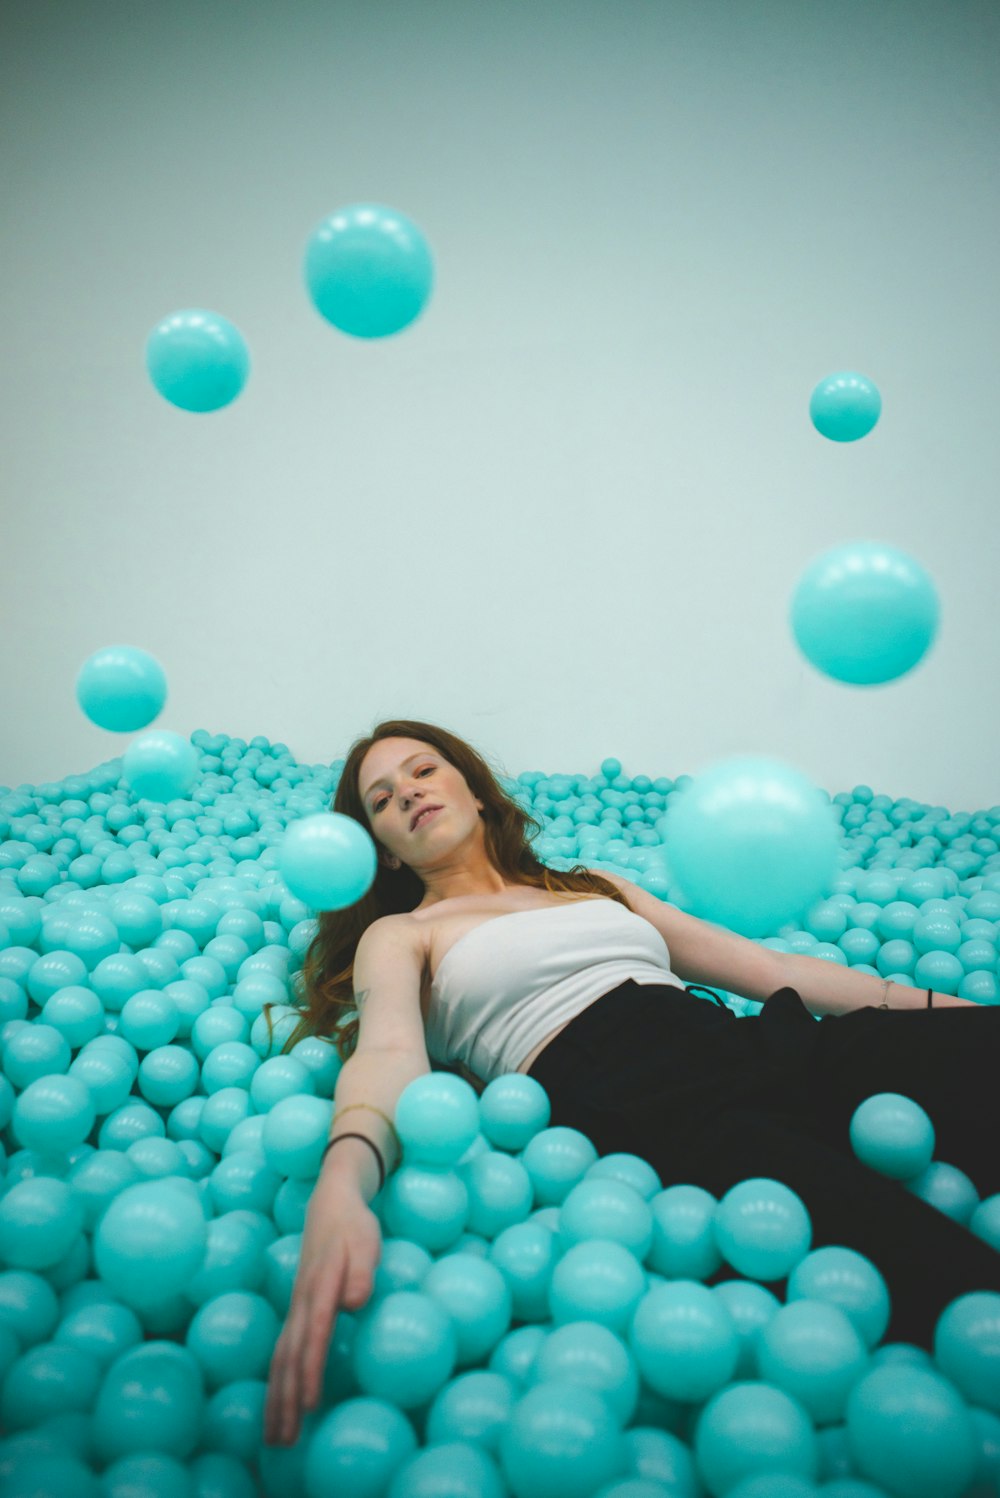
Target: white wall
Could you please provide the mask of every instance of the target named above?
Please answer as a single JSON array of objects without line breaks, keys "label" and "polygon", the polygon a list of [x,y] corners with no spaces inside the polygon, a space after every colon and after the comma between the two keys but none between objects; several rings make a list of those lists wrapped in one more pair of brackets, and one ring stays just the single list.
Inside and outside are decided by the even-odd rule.
[{"label": "white wall", "polygon": [[[632,773],[680,775],[733,752],[769,753],[795,764],[833,794],[856,784],[970,811],[998,801],[997,489],[1000,10],[992,1],[590,0],[261,3],[6,0],[2,33],[3,275],[0,279],[3,475],[0,781],[9,786],[81,772],[128,746],[85,721],[73,694],[79,664],[101,645],[131,642],[155,653],[167,669],[171,696],[156,726],[283,739],[303,761],[333,760],[382,715],[426,717],[465,735],[507,768],[591,773],[611,753]],[[883,539],[929,568],[943,602],[940,636],[923,666],[886,688],[851,688],[824,679],[799,655],[786,620],[799,573],[821,551],[850,539]],[[307,300],[300,269],[307,236],[334,208],[364,200],[390,204],[421,224],[436,256],[437,290],[425,316],[399,337],[364,344],[329,328]],[[166,313],[195,306],[223,313],[245,333],[254,366],[244,394],[225,411],[198,417],[168,406],[144,374],[145,338]],[[845,446],[821,439],[807,418],[813,384],[839,368],[866,372],[884,395],[883,419],[868,439]]]}]

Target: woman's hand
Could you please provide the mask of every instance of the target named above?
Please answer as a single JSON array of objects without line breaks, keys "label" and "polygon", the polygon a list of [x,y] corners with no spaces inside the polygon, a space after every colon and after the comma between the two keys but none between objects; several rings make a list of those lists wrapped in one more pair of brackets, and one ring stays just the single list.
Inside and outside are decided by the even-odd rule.
[{"label": "woman's hand", "polygon": [[378,1220],[354,1184],[332,1175],[324,1181],[321,1175],[311,1197],[304,1228],[299,1263],[288,1315],[272,1356],[265,1412],[265,1444],[293,1444],[298,1438],[302,1414],[318,1405],[333,1324],[339,1307],[354,1310],[364,1305],[372,1293],[375,1271],[381,1255],[381,1233]]}]

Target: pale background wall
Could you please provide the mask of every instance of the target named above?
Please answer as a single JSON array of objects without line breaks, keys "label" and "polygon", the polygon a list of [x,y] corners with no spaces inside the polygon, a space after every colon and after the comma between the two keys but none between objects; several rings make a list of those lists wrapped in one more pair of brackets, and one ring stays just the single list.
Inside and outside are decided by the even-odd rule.
[{"label": "pale background wall", "polygon": [[[775,754],[833,793],[856,784],[970,811],[998,801],[997,489],[1000,10],[991,0],[756,0],[590,0],[261,3],[6,0],[0,50],[3,258],[0,286],[3,472],[0,781],[9,786],[84,771],[128,746],[84,720],[72,688],[83,658],[107,643],[140,644],[165,664],[171,693],[157,726],[283,739],[303,761],[331,761],[382,715],[427,717],[465,735],[506,768],[590,773],[611,753],[632,773],[680,775],[734,752]],[[799,655],[786,620],[800,571],[820,552],[849,539],[882,539],[928,567],[942,598],[942,631],[924,665],[887,688],[851,688],[825,680]],[[308,303],[300,271],[307,237],[333,209],[363,200],[390,204],[422,225],[436,258],[437,289],[425,316],[399,337],[365,344],[332,330]],[[215,415],[180,413],[156,395],[143,370],[145,338],[165,314],[194,306],[221,312],[245,333],[254,365],[243,396]],[[821,439],[807,419],[812,386],[841,368],[869,374],[884,395],[883,420],[867,440],[844,446]]]}]

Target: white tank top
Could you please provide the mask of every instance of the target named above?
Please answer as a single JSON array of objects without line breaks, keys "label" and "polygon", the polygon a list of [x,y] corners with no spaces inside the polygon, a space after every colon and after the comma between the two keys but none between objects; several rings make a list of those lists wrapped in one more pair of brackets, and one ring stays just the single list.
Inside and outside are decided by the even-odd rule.
[{"label": "white tank top", "polygon": [[668,946],[653,924],[613,899],[598,897],[493,916],[459,938],[443,957],[431,988],[426,1033],[428,1056],[439,1063],[463,1062],[484,1083],[515,1070],[536,1045],[598,998],[630,978],[640,984],[683,984],[671,970]]}]

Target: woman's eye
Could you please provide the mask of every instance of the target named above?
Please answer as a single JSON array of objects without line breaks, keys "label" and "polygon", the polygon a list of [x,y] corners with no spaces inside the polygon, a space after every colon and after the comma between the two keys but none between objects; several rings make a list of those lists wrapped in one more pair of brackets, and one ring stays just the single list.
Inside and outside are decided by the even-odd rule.
[{"label": "woman's eye", "polygon": [[[432,773],[436,767],[432,766],[424,766],[417,772],[417,775],[422,775],[426,773]],[[377,804],[373,806],[373,811],[377,812],[382,809],[386,803],[384,799]]]}]

